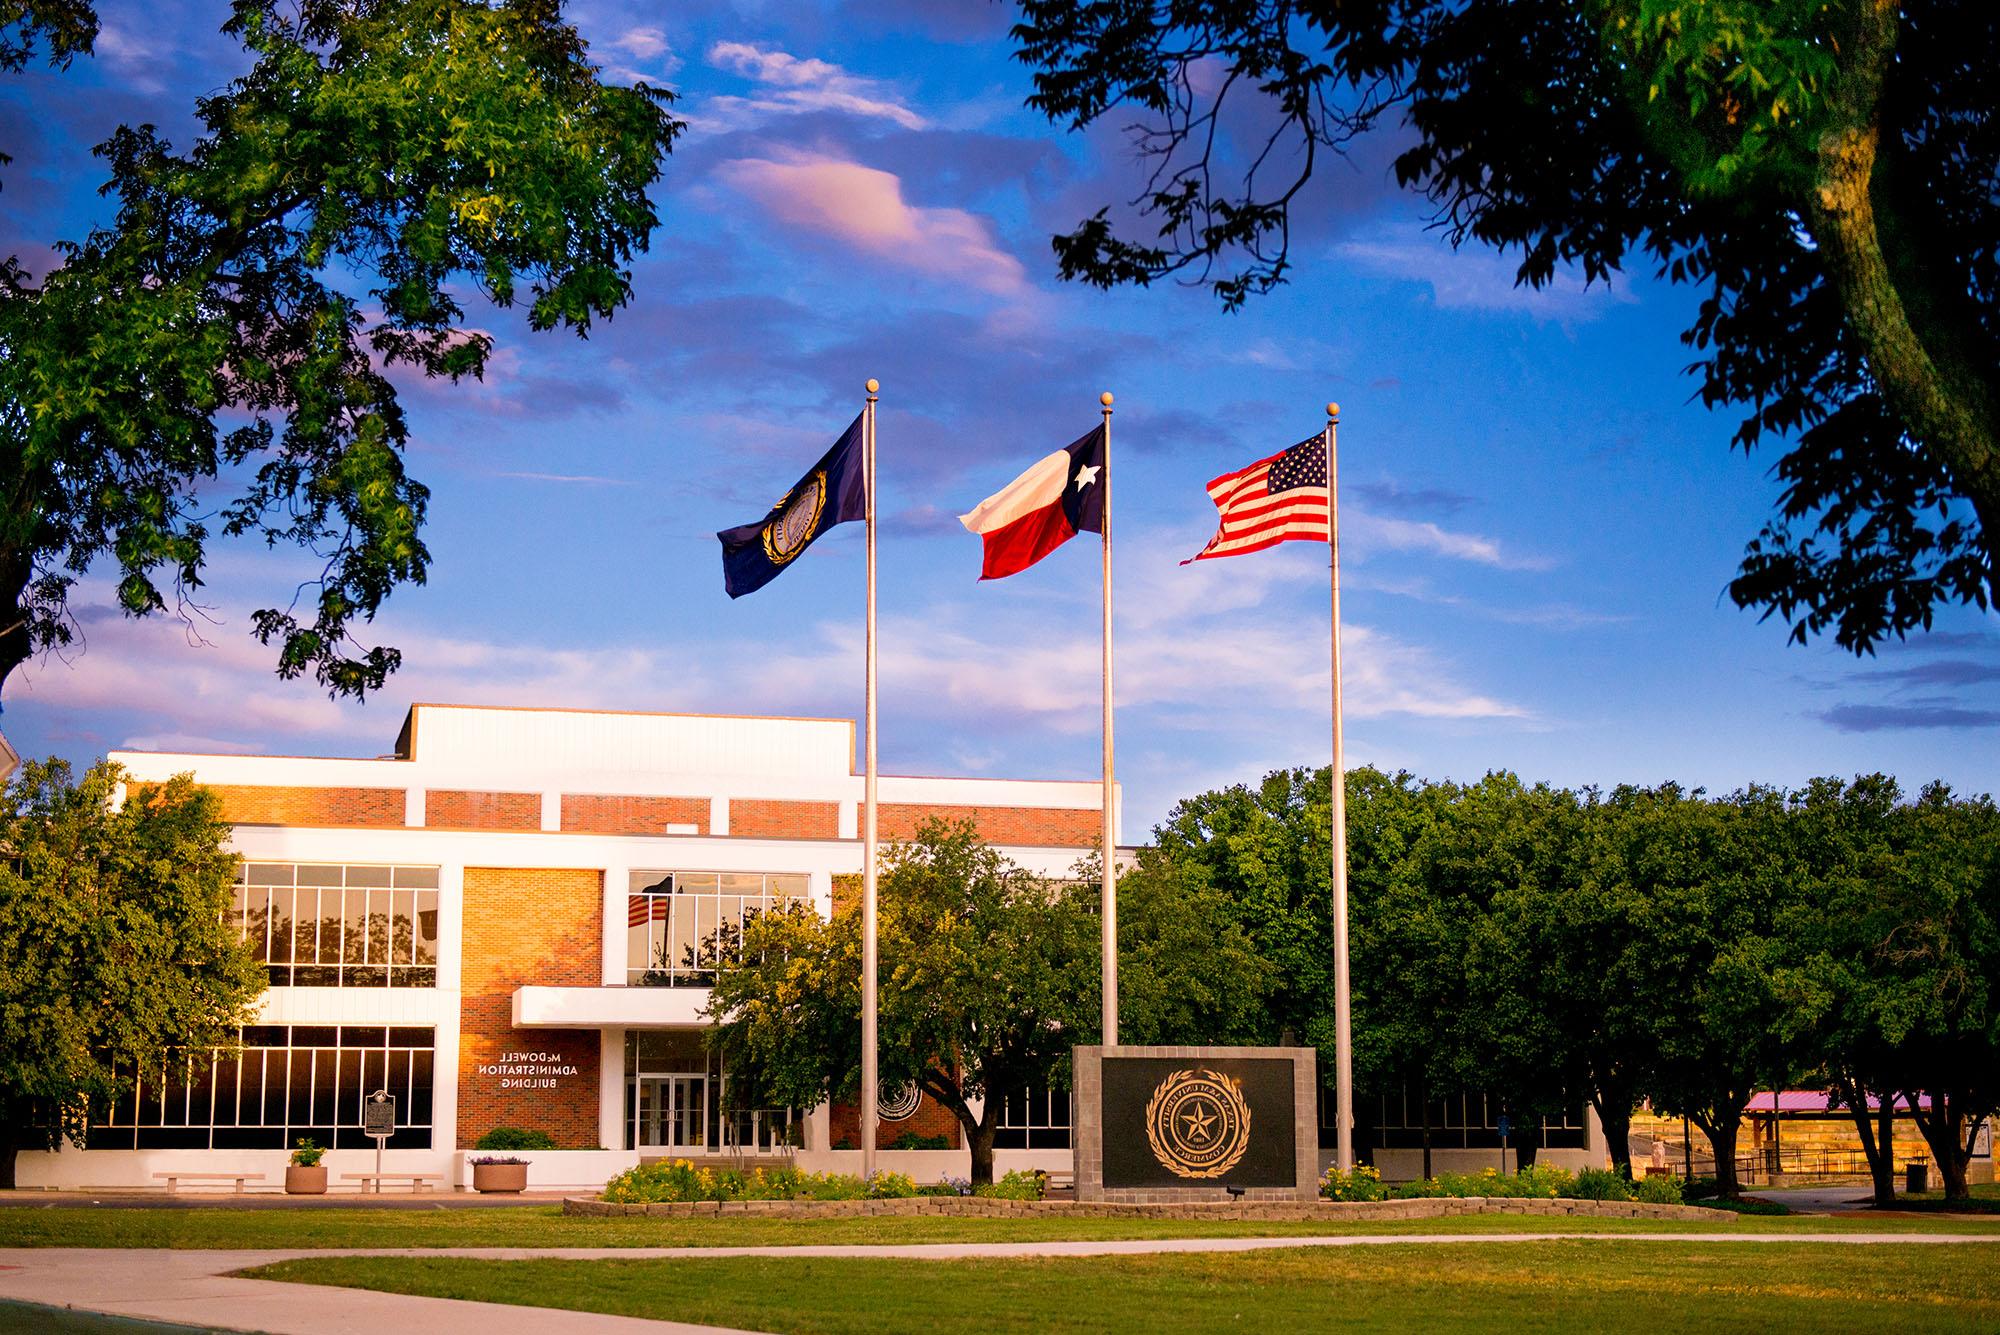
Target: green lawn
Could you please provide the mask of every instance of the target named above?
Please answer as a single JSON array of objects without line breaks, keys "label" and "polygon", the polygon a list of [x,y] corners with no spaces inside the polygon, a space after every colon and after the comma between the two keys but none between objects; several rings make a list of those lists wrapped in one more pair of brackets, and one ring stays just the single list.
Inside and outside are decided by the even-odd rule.
[{"label": "green lawn", "polygon": [[1988,1251],[1939,1246],[1819,1246],[1583,1241],[1489,1245],[1286,1250],[1257,1254],[960,1262],[750,1258],[596,1262],[334,1257],[282,1263],[252,1273],[274,1279],[719,1324],[760,1330],[837,1335],[904,1331],[940,1335],[1008,1329],[1170,1332],[1339,1330],[1593,1331],[1607,1329],[1774,1332],[1807,1330],[1990,1331],[2000,1328],[2000,1272]]},{"label": "green lawn", "polygon": [[497,1209],[154,1209],[48,1206],[0,1208],[0,1247],[48,1246],[235,1249],[301,1248],[568,1247],[844,1244],[1230,1236],[1276,1236],[1335,1233],[1740,1231],[1935,1231],[2000,1233],[2000,1220],[1888,1219],[1871,1217],[1750,1219],[1720,1223],[1548,1218],[1500,1215],[1363,1224],[1165,1221],[1122,1219],[841,1218],[814,1220],[565,1217],[556,1206]]}]

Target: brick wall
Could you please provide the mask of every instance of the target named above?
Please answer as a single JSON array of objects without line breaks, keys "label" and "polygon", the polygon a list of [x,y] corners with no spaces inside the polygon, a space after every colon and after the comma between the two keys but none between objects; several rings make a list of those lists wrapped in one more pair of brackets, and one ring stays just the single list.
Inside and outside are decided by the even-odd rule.
[{"label": "brick wall", "polygon": [[[399,788],[254,786],[205,784],[221,801],[223,818],[231,824],[309,826],[401,827],[404,823],[405,791]],[[142,785],[133,785],[133,792],[142,791]]]},{"label": "brick wall", "polygon": [[732,837],[834,839],[839,837],[839,804],[834,802],[734,798],[729,801],[729,832]]},{"label": "brick wall", "polygon": [[425,823],[427,827],[475,830],[539,830],[541,826],[541,797],[539,793],[491,792],[432,789],[425,795]]},{"label": "brick wall", "polygon": [[878,831],[882,839],[907,840],[915,836],[918,826],[927,819],[935,818],[953,822],[970,819],[975,823],[983,840],[999,845],[1084,848],[1095,844],[1102,833],[1102,811],[1094,809],[883,803],[878,805]]},{"label": "brick wall", "polygon": [[564,794],[561,799],[561,829],[566,832],[583,832],[617,834],[660,834],[671,824],[691,824],[701,835],[709,834],[710,801],[704,797]]},{"label": "brick wall", "polygon": [[[962,1145],[960,1124],[957,1117],[926,1093],[922,1097],[918,1110],[910,1117],[901,1121],[878,1120],[877,1148],[887,1148],[905,1133],[926,1136],[944,1135],[949,1138],[949,1148],[956,1149]],[[829,1106],[829,1146],[845,1142],[856,1148],[860,1147],[860,1117],[858,1105],[835,1103]]]},{"label": "brick wall", "polygon": [[[593,1148],[599,1144],[599,1033],[593,1030],[516,1029],[511,1022],[513,990],[520,985],[595,986],[601,982],[602,873],[594,870],[467,867],[464,872],[461,1031],[459,1059],[458,1145],[469,1149],[482,1134],[499,1125],[547,1131],[561,1148]],[[506,1052],[548,1053],[548,1064],[576,1067],[575,1073],[553,1077],[554,1088],[501,1088],[505,1074],[482,1073],[479,1068],[497,1063]]]}]

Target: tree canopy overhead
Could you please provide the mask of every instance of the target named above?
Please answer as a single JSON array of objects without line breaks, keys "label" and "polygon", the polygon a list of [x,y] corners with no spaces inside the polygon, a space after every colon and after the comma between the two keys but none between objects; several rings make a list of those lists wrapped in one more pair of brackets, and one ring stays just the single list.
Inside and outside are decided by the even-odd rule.
[{"label": "tree canopy overhead", "polygon": [[[350,636],[399,583],[424,581],[428,557],[421,535],[429,491],[402,466],[409,431],[389,370],[453,379],[483,373],[492,340],[465,325],[464,293],[475,290],[497,306],[525,305],[532,328],[586,331],[629,299],[630,266],[658,221],[647,195],[679,130],[662,89],[605,85],[557,0],[303,0],[236,0],[226,26],[254,60],[249,72],[196,104],[201,136],[181,152],[149,126],[121,126],[100,146],[116,220],[58,248],[62,263],[37,281],[12,259],[0,262],[0,682],[30,656],[72,641],[69,600],[78,580],[101,562],[116,564],[118,602],[127,614],[148,615],[200,586],[211,536],[247,536],[307,553],[319,566],[292,598],[254,613],[255,635],[277,649],[281,676],[310,675],[335,696],[376,689],[401,660],[394,647],[358,645]],[[0,2],[0,69],[41,55],[60,65],[91,49],[96,14],[75,0]]]},{"label": "tree canopy overhead", "polygon": [[1022,0],[1017,54],[1036,71],[1031,107],[1079,129],[1124,106],[1140,113],[1134,140],[1153,172],[1122,222],[1106,207],[1053,242],[1062,275],[1104,286],[1174,278],[1208,285],[1232,308],[1285,280],[1292,225],[1306,185],[1327,160],[1369,133],[1398,135],[1397,180],[1427,196],[1448,236],[1518,252],[1522,281],[1543,284],[1567,264],[1595,282],[1634,262],[1706,293],[1686,341],[1704,403],[1742,411],[1738,446],[1781,440],[1779,510],[1749,545],[1729,593],[1738,604],[1784,619],[1799,642],[1824,631],[1856,653],[1929,624],[1940,605],[1990,603],[2000,542],[2000,147],[1991,71],[2000,65],[2000,10],[1966,0],[1235,0]]}]

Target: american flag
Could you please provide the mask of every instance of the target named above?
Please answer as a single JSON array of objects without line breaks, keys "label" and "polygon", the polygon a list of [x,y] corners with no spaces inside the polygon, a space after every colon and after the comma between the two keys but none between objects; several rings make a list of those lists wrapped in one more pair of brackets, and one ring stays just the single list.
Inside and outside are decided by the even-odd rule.
[{"label": "american flag", "polygon": [[1217,534],[1201,552],[1187,561],[1237,555],[1261,550],[1287,540],[1329,541],[1328,460],[1324,435],[1315,435],[1280,453],[1211,481],[1206,489],[1219,510],[1220,525]]}]

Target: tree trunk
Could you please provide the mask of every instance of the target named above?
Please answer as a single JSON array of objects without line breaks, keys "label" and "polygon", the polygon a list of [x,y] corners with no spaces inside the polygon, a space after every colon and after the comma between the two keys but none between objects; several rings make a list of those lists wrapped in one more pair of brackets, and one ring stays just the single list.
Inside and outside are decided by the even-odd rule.
[{"label": "tree trunk", "polygon": [[[1831,88],[1832,124],[1818,143],[1814,179],[1806,193],[1811,229],[1822,263],[1886,402],[1911,436],[1921,441],[1977,512],[1988,557],[2000,552],[2000,424],[1991,369],[1968,362],[1949,328],[1918,329],[1898,280],[1922,281],[1921,274],[1894,272],[1884,248],[1877,213],[1881,86],[1893,59],[1899,32],[1898,0],[1862,0],[1853,7],[1854,23],[1841,50],[1843,70]],[[1946,304],[1962,301],[1962,294],[1950,293]]]},{"label": "tree trunk", "polygon": [[1632,1175],[1630,1154],[1631,1100],[1618,1095],[1609,1095],[1597,1090],[1590,1095],[1590,1099],[1599,1116],[1612,1162],[1612,1167],[1629,1179]]},{"label": "tree trunk", "polygon": [[4,1143],[0,1143],[0,1190],[12,1190],[16,1188],[16,1165],[18,1148],[9,1136]]},{"label": "tree trunk", "polygon": [[1921,1109],[1916,1091],[1905,1094],[1914,1119],[1931,1151],[1947,1201],[1964,1201],[1969,1199],[1968,1173],[1972,1138],[1966,1134],[1966,1119],[1963,1097],[1949,1092],[1931,1092],[1931,1107],[1927,1113]]},{"label": "tree trunk", "polygon": [[1694,1119],[1711,1143],[1715,1164],[1715,1172],[1719,1194],[1728,1199],[1737,1199],[1741,1193],[1741,1182],[1737,1174],[1736,1149],[1739,1140],[1741,1119],[1740,1114],[1734,1117],[1709,1120],[1698,1118]]},{"label": "tree trunk", "polygon": [[1831,1081],[1831,1094],[1844,1104],[1855,1126],[1871,1176],[1873,1204],[1879,1208],[1892,1208],[1894,1203],[1893,1124],[1893,1095],[1882,1098],[1874,1115],[1868,1110],[1866,1089],[1856,1079],[1835,1075]]},{"label": "tree trunk", "polygon": [[[976,1185],[992,1184],[994,1177],[994,1145],[997,1129],[997,1112],[985,1114],[978,1121],[967,1126],[968,1142],[971,1156],[971,1182]],[[988,1108],[997,1108],[997,1099],[988,1103]]]},{"label": "tree trunk", "polygon": [[1539,1124],[1532,1133],[1525,1134],[1517,1127],[1510,1139],[1514,1148],[1516,1170],[1521,1171],[1532,1167],[1537,1160],[1539,1148]]}]

